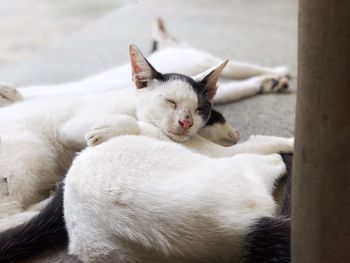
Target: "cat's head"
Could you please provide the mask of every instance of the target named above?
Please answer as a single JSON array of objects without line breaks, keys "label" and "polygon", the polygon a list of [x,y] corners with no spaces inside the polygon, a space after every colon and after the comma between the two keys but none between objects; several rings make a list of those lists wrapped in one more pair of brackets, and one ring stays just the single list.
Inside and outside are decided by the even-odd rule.
[{"label": "cat's head", "polygon": [[220,65],[206,73],[203,73],[193,78],[184,75],[172,73],[162,74],[155,69],[140,52],[135,45],[130,45],[130,52],[133,80],[137,88],[136,97],[136,112],[138,119],[151,123],[161,129],[168,136],[175,141],[181,142],[186,140],[206,124],[210,116],[212,108],[212,100],[215,95],[217,88],[217,81],[221,72],[226,65],[228,61],[224,62]]}]

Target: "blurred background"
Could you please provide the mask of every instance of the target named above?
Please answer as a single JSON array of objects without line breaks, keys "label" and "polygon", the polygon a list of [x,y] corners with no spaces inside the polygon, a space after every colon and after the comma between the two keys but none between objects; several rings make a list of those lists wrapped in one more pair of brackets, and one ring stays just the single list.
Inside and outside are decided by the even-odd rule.
[{"label": "blurred background", "polygon": [[0,30],[1,39],[0,46],[0,64],[9,64],[17,62],[52,44],[53,42],[58,41],[67,34],[78,30],[111,11],[124,5],[126,3],[122,0],[68,0],[64,1],[50,0],[2,0],[0,6],[0,13],[1,17]]},{"label": "blurred background", "polygon": [[6,81],[21,85],[42,83],[61,82],[86,76],[127,61],[128,57],[127,48],[129,43],[134,42],[147,54],[151,45],[151,29],[154,19],[159,16],[163,17],[170,32],[177,37],[193,46],[225,58],[247,61],[270,66],[286,64],[296,73],[296,48],[297,0],[221,0],[217,1],[207,0],[174,0],[170,1],[154,0],[27,0],[1,0],[0,5],[1,22],[0,27],[0,81]]}]

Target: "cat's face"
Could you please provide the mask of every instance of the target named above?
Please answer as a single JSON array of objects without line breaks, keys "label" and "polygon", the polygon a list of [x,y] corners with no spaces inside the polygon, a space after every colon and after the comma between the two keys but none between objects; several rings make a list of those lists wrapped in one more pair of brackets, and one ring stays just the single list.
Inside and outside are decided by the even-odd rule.
[{"label": "cat's face", "polygon": [[[137,90],[137,114],[139,119],[153,124],[158,127],[171,138],[176,141],[182,142],[195,133],[204,126],[208,119],[211,111],[211,103],[194,90],[202,88],[191,79],[180,75],[170,74],[166,74],[163,79],[154,80],[148,84],[148,88]],[[193,85],[199,86],[194,89]]]},{"label": "cat's face", "polygon": [[134,82],[137,88],[136,97],[136,110],[138,119],[151,123],[159,128],[172,139],[181,143],[186,140],[206,124],[211,113],[211,101],[215,94],[217,86],[217,78],[227,62],[223,63],[217,68],[212,70],[207,74],[201,74],[200,79],[193,79],[187,76],[176,74],[162,74],[156,71],[147,60],[146,60],[135,46],[131,46],[130,51]]}]

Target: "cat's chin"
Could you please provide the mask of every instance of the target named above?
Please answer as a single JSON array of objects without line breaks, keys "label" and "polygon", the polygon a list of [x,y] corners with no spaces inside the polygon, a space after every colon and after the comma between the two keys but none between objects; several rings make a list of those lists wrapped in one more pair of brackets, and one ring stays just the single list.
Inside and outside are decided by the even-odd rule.
[{"label": "cat's chin", "polygon": [[179,134],[171,132],[168,132],[166,133],[169,138],[176,142],[183,142],[187,140],[190,136],[186,134]]}]

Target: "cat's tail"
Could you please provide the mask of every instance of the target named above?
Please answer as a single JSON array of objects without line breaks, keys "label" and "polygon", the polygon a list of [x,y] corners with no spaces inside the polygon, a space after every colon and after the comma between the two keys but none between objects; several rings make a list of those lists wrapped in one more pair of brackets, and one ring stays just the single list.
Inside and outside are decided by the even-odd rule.
[{"label": "cat's tail", "polygon": [[264,217],[257,220],[249,229],[245,244],[245,263],[265,263],[270,262],[289,263],[291,260],[290,252],[291,253],[290,241],[291,231],[290,215],[291,199],[291,189],[292,167],[293,153],[281,153],[281,156],[286,166],[287,171],[285,196],[280,217]]},{"label": "cat's tail", "polygon": [[288,263],[291,261],[290,238],[291,227],[290,223],[290,219],[285,217],[278,217],[274,218],[270,217],[265,217],[258,220],[250,227],[248,235],[247,235],[244,249],[245,255],[244,255],[246,263],[264,263],[271,262]]},{"label": "cat's tail", "polygon": [[178,41],[168,33],[165,27],[164,22],[161,18],[157,18],[154,24],[153,28],[152,39],[153,37],[151,53],[155,52],[156,51],[165,47],[174,46],[180,46],[184,45],[182,43]]},{"label": "cat's tail", "polygon": [[0,233],[0,262],[10,263],[25,259],[54,244],[63,244],[67,242],[68,238],[65,226],[63,214],[63,184],[60,184],[58,187],[54,196],[44,208],[36,215],[27,222]]}]

